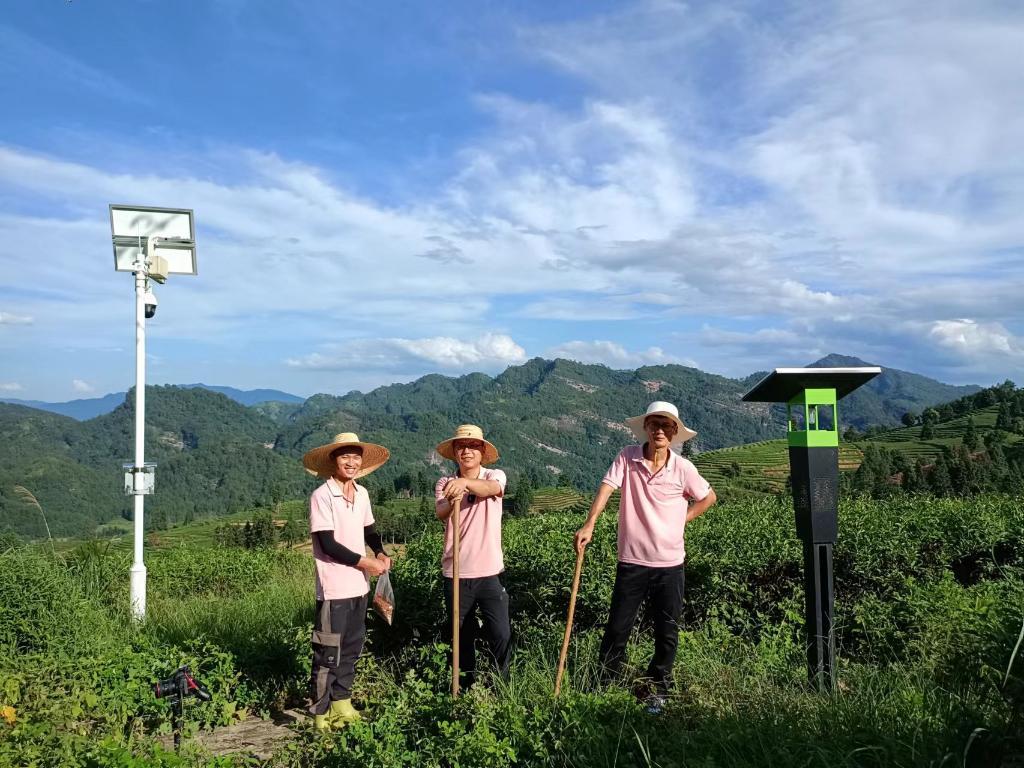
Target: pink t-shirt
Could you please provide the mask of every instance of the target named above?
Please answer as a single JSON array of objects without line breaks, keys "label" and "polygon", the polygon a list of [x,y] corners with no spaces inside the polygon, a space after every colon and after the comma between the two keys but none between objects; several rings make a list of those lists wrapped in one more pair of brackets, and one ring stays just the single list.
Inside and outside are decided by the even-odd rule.
[{"label": "pink t-shirt", "polygon": [[[351,504],[343,495],[341,485],[333,477],[318,488],[310,497],[310,532],[330,530],[338,543],[361,555],[365,553],[364,527],[374,523],[369,496],[365,488],[356,483],[354,500]],[[331,600],[363,596],[368,592],[368,579],[364,572],[355,567],[338,563],[323,553],[314,536],[313,543],[313,552],[316,570],[316,599],[321,600]]]},{"label": "pink t-shirt", "polygon": [[[474,479],[496,481],[501,489],[496,496],[476,500],[474,504],[467,504],[469,493],[464,496],[460,516],[460,578],[480,578],[499,574],[504,570],[501,537],[502,500],[506,485],[506,477],[504,471],[481,467],[480,474]],[[453,527],[446,523],[444,548],[442,558],[442,573],[451,579],[453,573]],[[437,483],[435,489],[435,500],[443,499],[443,488],[456,477],[442,477]]]},{"label": "pink t-shirt", "polygon": [[699,473],[692,462],[670,451],[667,463],[654,475],[643,459],[643,445],[634,445],[622,449],[601,482],[621,491],[618,536],[618,558],[620,562],[657,567],[668,567],[682,564],[685,560],[684,529],[689,500],[702,501],[710,491],[710,485]]}]

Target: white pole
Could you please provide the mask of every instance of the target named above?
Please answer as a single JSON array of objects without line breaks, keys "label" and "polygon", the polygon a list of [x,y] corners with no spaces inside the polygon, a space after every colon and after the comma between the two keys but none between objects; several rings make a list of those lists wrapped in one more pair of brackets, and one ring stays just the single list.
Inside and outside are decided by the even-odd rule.
[{"label": "white pole", "polygon": [[144,300],[146,277],[145,266],[140,262],[145,256],[140,252],[140,261],[136,265],[135,278],[136,308],[136,324],[135,445],[135,470],[133,474],[134,506],[134,558],[131,570],[130,592],[131,610],[134,618],[140,621],[145,618],[146,602],[146,568],[143,561],[144,527],[144,496],[141,492],[144,481],[144,420],[145,398],[145,313]]}]

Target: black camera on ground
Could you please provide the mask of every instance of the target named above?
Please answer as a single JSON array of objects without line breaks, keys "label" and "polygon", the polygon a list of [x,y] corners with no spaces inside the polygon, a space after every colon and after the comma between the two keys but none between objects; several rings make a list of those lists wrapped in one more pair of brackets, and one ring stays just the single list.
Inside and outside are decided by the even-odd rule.
[{"label": "black camera on ground", "polygon": [[184,699],[191,695],[204,702],[212,700],[212,696],[207,687],[195,678],[187,665],[183,665],[174,672],[170,677],[160,680],[153,685],[154,694],[156,698],[166,698],[171,705],[174,746],[176,753],[180,746],[182,728]]},{"label": "black camera on ground", "polygon": [[171,676],[155,683],[153,687],[156,698],[178,697],[183,698],[190,695],[194,695],[201,701],[210,701],[212,697],[207,687],[196,679],[191,673],[190,668],[186,665],[181,667]]}]

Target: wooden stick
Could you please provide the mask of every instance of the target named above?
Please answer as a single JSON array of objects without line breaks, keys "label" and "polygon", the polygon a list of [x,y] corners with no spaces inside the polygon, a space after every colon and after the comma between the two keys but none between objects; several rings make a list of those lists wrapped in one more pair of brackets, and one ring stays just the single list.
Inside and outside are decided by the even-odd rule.
[{"label": "wooden stick", "polygon": [[578,549],[574,576],[572,585],[566,626],[556,676],[554,696],[559,697],[562,679],[565,667],[578,590],[580,582],[585,551],[585,547]]},{"label": "wooden stick", "polygon": [[461,496],[451,507],[449,520],[453,528],[453,570],[452,614],[452,693],[453,697],[458,697],[460,689],[459,684],[459,676],[460,658],[459,653],[460,619],[460,557],[461,523],[460,517],[461,505]]}]

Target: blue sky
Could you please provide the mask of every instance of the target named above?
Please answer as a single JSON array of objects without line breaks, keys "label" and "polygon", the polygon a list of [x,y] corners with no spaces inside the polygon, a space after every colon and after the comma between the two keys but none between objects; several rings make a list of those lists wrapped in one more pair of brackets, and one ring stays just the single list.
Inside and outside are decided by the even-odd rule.
[{"label": "blue sky", "polygon": [[534,356],[561,356],[623,368],[671,362],[735,376],[838,352],[960,383],[1024,382],[1024,90],[1017,61],[1024,44],[1024,9],[1011,2],[902,2],[566,3],[476,2],[386,4],[228,0],[188,3],[13,0],[0,22],[0,396],[60,400],[126,389],[134,378],[132,279],[113,271],[106,204],[120,202],[195,209],[200,276],[174,278],[158,289],[159,311],[149,327],[149,381],[281,388],[301,395],[369,388],[430,373],[496,372]]}]

